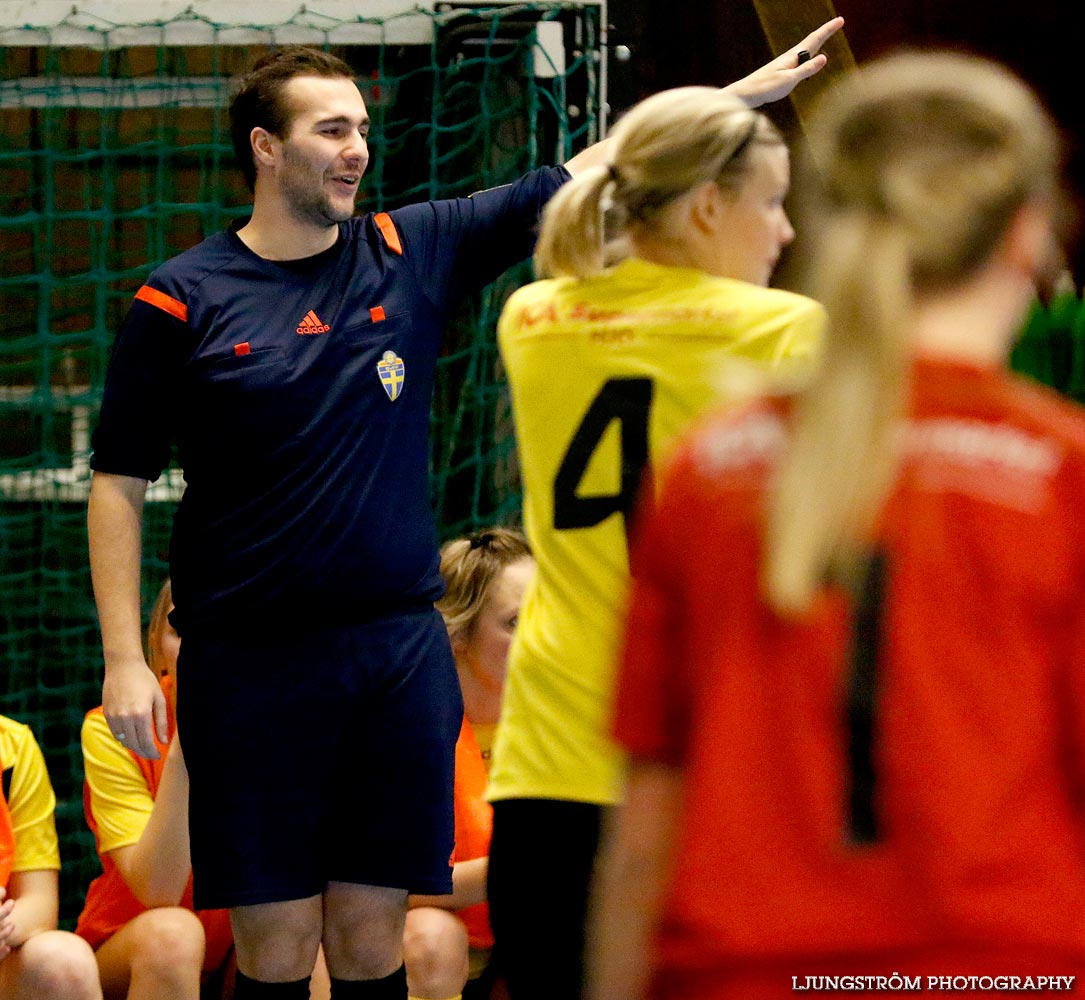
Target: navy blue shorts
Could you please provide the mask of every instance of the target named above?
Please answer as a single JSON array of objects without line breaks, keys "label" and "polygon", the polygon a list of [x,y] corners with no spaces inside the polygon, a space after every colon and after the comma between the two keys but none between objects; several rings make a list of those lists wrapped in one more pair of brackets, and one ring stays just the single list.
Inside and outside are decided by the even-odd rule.
[{"label": "navy blue shorts", "polygon": [[303,898],[322,893],[330,881],[401,888],[417,894],[451,893],[451,857],[454,840],[453,786],[455,746],[463,718],[461,697],[446,629],[438,612],[429,609],[334,629],[281,635],[270,622],[229,638],[185,632],[177,672],[179,733],[190,778],[190,825],[196,908],[223,908]]}]

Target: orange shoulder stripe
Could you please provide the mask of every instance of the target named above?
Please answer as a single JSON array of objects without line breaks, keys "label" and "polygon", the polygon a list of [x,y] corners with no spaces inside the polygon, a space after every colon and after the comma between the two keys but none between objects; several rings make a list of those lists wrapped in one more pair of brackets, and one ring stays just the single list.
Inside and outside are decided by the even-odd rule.
[{"label": "orange shoulder stripe", "polygon": [[375,215],[374,220],[384,239],[389,249],[394,253],[398,255],[403,255],[403,249],[397,230],[389,214],[381,212]]},{"label": "orange shoulder stripe", "polygon": [[135,298],[146,302],[170,314],[183,321],[187,321],[187,306],[183,303],[162,292],[144,284],[135,294]]}]

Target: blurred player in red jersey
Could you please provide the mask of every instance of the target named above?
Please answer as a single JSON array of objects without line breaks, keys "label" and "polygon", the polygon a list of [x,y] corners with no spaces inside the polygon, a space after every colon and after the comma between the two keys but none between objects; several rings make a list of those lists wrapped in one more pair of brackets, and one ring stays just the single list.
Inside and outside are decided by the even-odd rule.
[{"label": "blurred player in red jersey", "polygon": [[812,292],[828,309],[830,329],[820,374],[796,401],[770,400],[704,422],[684,441],[664,477],[658,503],[645,517],[633,561],[634,585],[613,727],[634,761],[627,803],[608,846],[601,888],[591,1000],[784,998],[809,975],[1080,975],[1085,968],[1085,626],[1085,533],[1078,510],[1085,487],[1085,416],[1075,405],[1002,369],[1013,335],[1054,257],[1059,196],[1057,135],[1047,115],[1023,83],[996,65],[959,55],[898,55],[861,70],[832,93],[809,138],[818,167]]}]

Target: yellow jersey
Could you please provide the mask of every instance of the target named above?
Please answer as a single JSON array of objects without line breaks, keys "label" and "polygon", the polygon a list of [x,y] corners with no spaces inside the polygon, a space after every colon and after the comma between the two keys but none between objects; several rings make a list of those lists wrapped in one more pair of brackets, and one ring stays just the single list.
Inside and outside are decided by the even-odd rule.
[{"label": "yellow jersey", "polygon": [[742,362],[763,374],[795,376],[811,368],[825,326],[824,312],[816,302],[792,293],[630,258],[594,278],[544,280],[519,289],[508,301],[498,324],[498,339],[510,386],[524,492],[524,525],[539,568],[526,596],[511,651],[488,788],[488,799],[538,798],[612,805],[622,797],[622,759],[608,735],[616,647],[628,584],[627,521],[642,482],[691,420],[726,399],[728,378]]},{"label": "yellow jersey", "polygon": [[86,801],[94,818],[99,853],[104,855],[113,850],[138,843],[150,818],[154,803],[154,796],[140,767],[126,747],[114,737],[102,711],[91,711],[84,717],[81,738],[87,796]]},{"label": "yellow jersey", "polygon": [[42,752],[29,727],[0,714],[0,761],[2,765],[4,793],[10,817],[15,850],[9,871],[60,870],[60,860],[54,813],[56,801]]}]

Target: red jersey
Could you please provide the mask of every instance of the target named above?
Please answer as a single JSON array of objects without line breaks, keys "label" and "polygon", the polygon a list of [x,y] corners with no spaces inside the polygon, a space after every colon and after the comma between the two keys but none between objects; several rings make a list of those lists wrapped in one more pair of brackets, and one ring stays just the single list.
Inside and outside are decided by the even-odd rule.
[{"label": "red jersey", "polygon": [[1085,414],[1053,393],[1004,373],[926,360],[917,362],[902,465],[878,533],[886,568],[870,747],[875,835],[863,842],[849,835],[853,786],[845,696],[850,676],[853,609],[843,594],[826,588],[800,620],[783,620],[758,595],[765,485],[788,433],[784,408],[768,404],[708,420],[687,437],[666,474],[658,504],[642,524],[613,731],[632,756],[671,763],[683,771],[685,789],[672,881],[657,941],[659,967],[705,996],[792,996],[791,976],[817,972],[1078,974],[1085,970],[1085,526]]}]

